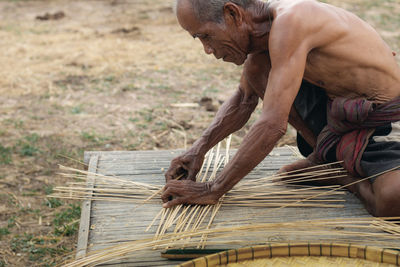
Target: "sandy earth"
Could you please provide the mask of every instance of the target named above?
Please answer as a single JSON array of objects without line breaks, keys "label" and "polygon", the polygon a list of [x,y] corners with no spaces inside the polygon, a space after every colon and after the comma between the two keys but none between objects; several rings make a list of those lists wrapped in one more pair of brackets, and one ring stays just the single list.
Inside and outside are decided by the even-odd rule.
[{"label": "sandy earth", "polygon": [[[241,68],[224,63],[204,54],[201,44],[179,28],[172,10],[172,2],[163,0],[61,1],[0,1],[0,8],[0,116],[0,266],[51,266],[73,256],[79,212],[78,204],[66,201],[58,202],[46,198],[52,187],[62,184],[64,180],[57,175],[58,164],[84,168],[78,163],[66,159],[66,157],[82,160],[84,150],[130,150],[182,148],[191,144],[212,119],[218,107],[235,89],[239,81]],[[395,51],[400,51],[399,17],[400,3],[395,0],[390,1],[350,0],[329,1],[356,13],[373,24]],[[65,16],[56,20],[39,20],[35,17],[55,13],[61,10]],[[177,103],[197,104],[202,100],[208,105],[189,107],[170,106]],[[234,137],[233,145],[237,147],[248,126]],[[293,133],[289,133],[280,143],[293,143]],[[251,121],[257,117],[258,111]]]}]

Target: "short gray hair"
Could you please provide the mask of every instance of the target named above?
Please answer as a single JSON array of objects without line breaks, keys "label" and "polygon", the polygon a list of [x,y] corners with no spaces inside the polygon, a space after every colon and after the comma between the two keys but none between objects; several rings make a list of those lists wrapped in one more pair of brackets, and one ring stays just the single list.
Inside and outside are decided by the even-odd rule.
[{"label": "short gray hair", "polygon": [[223,9],[225,4],[229,2],[233,3],[246,9],[257,0],[176,0],[176,7],[180,1],[188,1],[192,6],[197,19],[203,22],[207,22],[209,21],[219,23],[223,23]]}]

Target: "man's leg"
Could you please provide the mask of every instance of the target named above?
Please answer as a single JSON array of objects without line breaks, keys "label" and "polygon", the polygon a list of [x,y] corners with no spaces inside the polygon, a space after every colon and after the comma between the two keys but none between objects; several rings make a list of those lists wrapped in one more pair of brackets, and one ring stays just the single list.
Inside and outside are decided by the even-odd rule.
[{"label": "man's leg", "polygon": [[[313,181],[308,182],[305,184],[318,186],[321,185],[342,185],[351,192],[355,193],[357,189],[355,184],[359,179],[354,178],[342,172],[332,171],[329,175],[330,169],[335,169],[341,167],[339,163],[333,163],[330,165],[321,165],[314,163],[313,154],[308,157],[297,161],[288,165],[283,166],[276,174],[282,175],[281,181],[288,181],[299,178],[299,175],[294,176],[292,175],[297,174],[306,173],[320,171],[326,171],[328,172],[320,177],[313,177],[317,178]],[[285,173],[293,174],[285,177]],[[325,178],[323,179],[318,179],[319,178]],[[301,184],[301,182],[298,183]]]},{"label": "man's leg", "polygon": [[372,183],[369,181],[364,181],[357,184],[356,189],[356,193],[358,196],[364,203],[367,209],[372,215],[380,217],[385,217],[400,216],[400,170],[396,170],[381,175]]},{"label": "man's leg", "polygon": [[[316,182],[315,185],[333,185],[331,184],[345,185],[353,183],[354,184],[345,188],[354,193],[364,204],[369,213],[378,217],[387,217],[400,216],[400,170],[396,170],[378,176],[372,184],[369,180],[359,181],[361,180],[350,176],[337,178],[328,179]],[[278,173],[283,174],[286,172],[292,172],[298,170],[300,174],[302,169],[318,166],[307,159],[303,159],[289,165],[282,167]],[[287,177],[282,180],[290,180],[290,177]],[[320,169],[327,169],[330,168],[325,166]],[[312,168],[313,172],[318,169]]]}]

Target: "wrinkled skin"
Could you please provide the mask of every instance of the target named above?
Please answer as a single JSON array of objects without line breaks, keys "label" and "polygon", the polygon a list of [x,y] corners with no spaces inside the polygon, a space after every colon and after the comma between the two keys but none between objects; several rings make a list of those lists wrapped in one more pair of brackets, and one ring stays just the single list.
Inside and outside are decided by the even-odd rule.
[{"label": "wrinkled skin", "polygon": [[[202,42],[205,52],[225,61],[244,66],[238,89],[221,107],[211,124],[189,150],[179,158],[173,160],[166,176],[167,182],[163,195],[164,207],[171,207],[180,203],[203,204],[214,203],[237,183],[266,157],[285,132],[288,123],[292,124],[311,146],[315,148],[316,138],[292,106],[303,79],[313,84],[323,87],[330,98],[341,97],[351,98],[363,97],[376,103],[383,103],[400,96],[400,69],[394,58],[395,54],[387,45],[372,27],[351,13],[339,8],[312,0],[273,0],[268,3],[258,1],[247,9],[230,2],[226,3],[223,10],[223,23],[205,22],[197,20],[189,0],[180,0],[177,9],[177,17],[180,24],[192,37],[197,38]],[[259,100],[263,101],[262,113],[245,137],[237,153],[213,182],[206,185],[200,185],[192,181],[198,172],[206,152],[227,136],[243,127],[256,107]],[[367,180],[352,188],[373,215],[382,216],[400,216],[400,171],[393,171],[377,178],[373,185]],[[288,166],[283,170],[296,170],[311,162],[304,161]],[[173,181],[182,173],[184,169],[189,180]]]},{"label": "wrinkled skin", "polygon": [[180,181],[185,179],[189,180],[194,181],[196,180],[196,176],[200,169],[204,160],[204,155],[199,156],[188,151],[183,154],[179,156],[172,160],[171,165],[165,175],[166,181],[167,182],[181,176]]},{"label": "wrinkled skin", "polygon": [[[168,187],[166,187],[162,196],[162,199],[164,203],[163,207],[166,208],[181,204],[199,204],[203,205],[216,204],[219,198],[215,197],[211,197],[211,183],[197,183],[193,181],[189,180],[180,181],[174,180],[168,181]],[[172,195],[176,197],[171,200],[167,198]],[[185,192],[190,192],[190,195]]]}]

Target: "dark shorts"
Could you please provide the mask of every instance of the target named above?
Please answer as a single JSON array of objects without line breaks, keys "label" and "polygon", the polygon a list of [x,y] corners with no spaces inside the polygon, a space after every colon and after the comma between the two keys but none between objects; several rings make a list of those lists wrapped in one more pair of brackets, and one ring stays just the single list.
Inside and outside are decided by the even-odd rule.
[{"label": "dark shorts", "polygon": [[[388,125],[377,127],[374,133],[371,137],[361,159],[361,166],[367,177],[375,175],[394,168],[400,168],[400,139],[396,137],[400,136],[397,126],[400,126],[400,122],[386,124]],[[299,114],[317,137],[327,123],[327,97],[323,89],[308,82],[303,80],[300,90],[294,102],[294,105]],[[313,152],[311,145],[310,147],[300,134],[297,134],[297,141],[298,147],[302,155],[306,157]],[[329,162],[336,162],[336,156],[335,147],[328,154],[327,158]],[[386,138],[388,140],[382,140]]]}]

